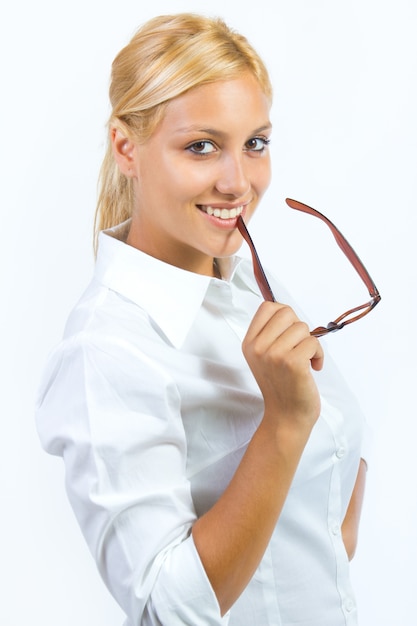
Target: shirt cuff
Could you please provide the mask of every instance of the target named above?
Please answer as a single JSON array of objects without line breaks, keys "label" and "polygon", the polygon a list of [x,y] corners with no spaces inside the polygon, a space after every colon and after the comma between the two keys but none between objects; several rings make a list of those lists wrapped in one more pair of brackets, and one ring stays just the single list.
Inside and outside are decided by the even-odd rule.
[{"label": "shirt cuff", "polygon": [[148,612],[156,617],[163,626],[227,626],[229,622],[230,612],[221,617],[220,608],[215,594],[205,571],[194,543],[192,534],[186,540],[169,552],[160,571],[148,603]]}]

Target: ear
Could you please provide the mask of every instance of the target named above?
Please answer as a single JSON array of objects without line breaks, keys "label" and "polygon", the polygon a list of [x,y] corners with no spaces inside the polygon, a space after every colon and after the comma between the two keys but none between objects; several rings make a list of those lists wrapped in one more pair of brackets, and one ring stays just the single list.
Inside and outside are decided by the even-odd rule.
[{"label": "ear", "polygon": [[110,136],[114,157],[118,165],[120,170],[126,177],[131,178],[135,177],[136,173],[136,147],[133,141],[128,138],[118,129],[113,127],[110,132]]}]

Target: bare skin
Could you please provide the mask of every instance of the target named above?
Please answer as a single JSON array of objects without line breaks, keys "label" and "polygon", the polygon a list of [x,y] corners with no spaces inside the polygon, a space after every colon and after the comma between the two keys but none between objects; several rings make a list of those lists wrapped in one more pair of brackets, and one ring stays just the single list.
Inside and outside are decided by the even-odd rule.
[{"label": "bare skin", "polygon": [[357,544],[360,519],[364,495],[366,478],[367,467],[365,461],[361,459],[357,477],[354,488],[346,514],[342,526],[342,536],[349,559],[351,561],[355,554]]}]

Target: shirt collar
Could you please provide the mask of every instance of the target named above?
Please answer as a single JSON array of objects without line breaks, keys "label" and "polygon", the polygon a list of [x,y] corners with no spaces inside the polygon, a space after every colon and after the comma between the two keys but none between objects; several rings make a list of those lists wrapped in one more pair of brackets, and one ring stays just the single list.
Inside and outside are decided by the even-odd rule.
[{"label": "shirt collar", "polygon": [[[100,282],[143,308],[160,328],[174,346],[180,347],[185,339],[203,302],[210,284],[219,279],[217,279],[187,271],[163,262],[125,243],[130,226],[130,219],[125,222],[100,233],[95,275]],[[249,271],[240,271],[242,259],[238,257],[232,257],[217,260],[224,281],[232,281],[238,273],[251,289],[258,292]]]}]

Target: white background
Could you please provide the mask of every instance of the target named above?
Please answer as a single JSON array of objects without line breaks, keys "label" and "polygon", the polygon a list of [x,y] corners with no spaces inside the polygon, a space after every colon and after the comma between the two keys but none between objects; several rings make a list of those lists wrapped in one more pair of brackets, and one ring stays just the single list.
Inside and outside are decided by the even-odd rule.
[{"label": "white background", "polygon": [[123,616],[100,581],[65,498],[62,462],[41,451],[34,426],[33,411],[37,386],[47,354],[59,340],[67,314],[89,280],[93,265],[91,238],[97,175],[103,152],[107,114],[107,87],[111,61],[139,24],[156,14],[189,10],[220,15],[249,38],[267,62],[275,87],[273,152],[274,181],[250,228],[265,264],[287,283],[317,325],[349,308],[366,300],[367,293],[322,223],[286,208],[285,196],[298,198],[326,213],[348,237],[368,267],[384,299],[366,319],[326,339],[367,414],[374,436],[359,549],[352,566],[362,626],[416,626],[417,558],[416,347],[416,307],[417,7],[415,0],[275,0],[192,1],[74,0],[67,2],[21,0],[3,7],[0,23],[1,140],[0,146],[2,189],[0,239],[1,305],[0,309],[1,423],[0,452],[0,625],[9,626],[32,624],[47,626],[120,626]]}]

